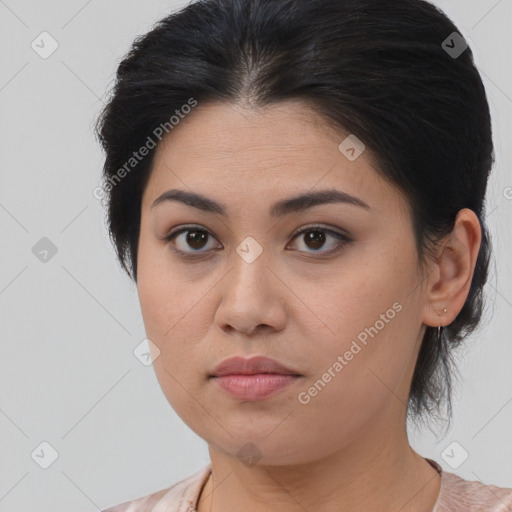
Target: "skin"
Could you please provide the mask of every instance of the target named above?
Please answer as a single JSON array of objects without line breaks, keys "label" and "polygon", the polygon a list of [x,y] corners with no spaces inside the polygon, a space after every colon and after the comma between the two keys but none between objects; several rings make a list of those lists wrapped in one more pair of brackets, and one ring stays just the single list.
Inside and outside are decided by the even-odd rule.
[{"label": "skin", "polygon": [[[422,274],[414,242],[410,211],[406,197],[377,173],[369,149],[351,162],[337,148],[346,135],[334,130],[298,101],[286,101],[258,111],[247,105],[217,103],[197,106],[158,146],[150,179],[143,194],[138,259],[138,292],[147,336],[153,343],[154,370],[167,400],[185,423],[208,443],[213,473],[201,493],[198,512],[267,511],[271,503],[273,512],[378,510],[382,512],[431,512],[441,487],[438,474],[408,443],[406,428],[406,406],[415,363],[426,326],[447,325],[457,316],[467,297],[481,240],[480,226],[476,215],[469,209],[460,210],[453,233],[439,246],[438,255]],[[240,401],[220,389],[208,376],[219,362],[233,355],[251,356],[257,353],[272,357],[303,376],[278,394],[261,401]],[[340,203],[324,204],[277,219],[269,216],[270,204],[297,194],[329,188],[343,191],[364,200],[371,209]],[[403,307],[387,322],[308,404],[299,403],[298,394],[309,389],[366,328],[372,326],[397,302]],[[205,212],[177,201],[166,201],[151,209],[152,202],[165,191],[175,188],[200,193],[226,206],[228,216]],[[304,234],[294,237],[296,230],[318,223],[351,239],[336,254],[325,255],[338,244],[327,231],[324,245],[310,243]],[[171,230],[190,223],[210,233],[202,244],[189,246],[185,232],[170,242],[161,241]],[[251,264],[242,259],[235,250],[248,235],[257,241],[263,251]],[[248,442],[256,446],[261,457],[254,466],[245,463],[236,453]],[[172,251],[173,244],[182,250],[202,255],[200,259],[187,260]]]}]

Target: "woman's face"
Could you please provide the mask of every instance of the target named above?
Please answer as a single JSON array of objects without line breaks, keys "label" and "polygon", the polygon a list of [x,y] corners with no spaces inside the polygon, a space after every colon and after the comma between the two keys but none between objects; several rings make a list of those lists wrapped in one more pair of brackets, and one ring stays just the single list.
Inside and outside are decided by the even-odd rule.
[{"label": "woman's face", "polygon": [[[300,102],[288,102],[257,112],[227,104],[198,106],[172,130],[156,151],[154,167],[143,196],[138,261],[138,292],[147,336],[160,352],[153,349],[154,367],[163,392],[176,412],[191,429],[218,450],[235,457],[247,450],[271,464],[294,464],[321,459],[360,440],[378,442],[404,426],[408,392],[424,327],[422,320],[426,303],[408,206],[398,190],[380,177],[372,166],[369,151],[350,152],[348,141],[338,149],[346,135],[336,134]],[[260,354],[274,359],[301,375],[266,398],[236,397],[222,388],[217,379],[210,377],[216,365],[230,356],[248,357]],[[152,207],[158,196],[172,189],[203,196],[224,210],[208,211],[177,200],[164,200]],[[358,203],[299,201],[277,209],[273,205],[324,190],[356,197]],[[165,236],[186,226],[190,229],[165,242]]]}]

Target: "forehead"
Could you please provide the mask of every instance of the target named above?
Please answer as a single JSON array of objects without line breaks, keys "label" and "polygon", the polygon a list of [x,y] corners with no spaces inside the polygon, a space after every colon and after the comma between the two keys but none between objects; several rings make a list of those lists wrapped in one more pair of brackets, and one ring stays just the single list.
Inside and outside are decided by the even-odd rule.
[{"label": "forehead", "polygon": [[287,101],[256,109],[232,103],[210,103],[196,106],[194,110],[170,131],[157,150],[157,154],[180,150],[176,157],[186,152],[195,157],[212,155],[218,158],[226,157],[232,159],[242,152],[241,158],[252,158],[269,154],[278,154],[283,158],[292,157],[295,151],[306,153],[321,151],[327,147],[339,144],[339,140],[348,134],[337,133],[321,118],[305,104],[298,101]]},{"label": "forehead", "polygon": [[175,126],[157,147],[151,175],[143,199],[145,209],[160,194],[171,188],[187,189],[208,196],[221,196],[229,202],[243,194],[248,201],[264,201],[266,197],[298,194],[313,189],[335,188],[349,194],[358,196],[373,207],[387,201],[399,201],[398,190],[377,173],[372,155],[366,149],[352,162],[340,151],[339,146],[349,133],[334,129],[305,104],[297,101],[288,101],[256,110],[238,105],[219,103],[198,106]]}]

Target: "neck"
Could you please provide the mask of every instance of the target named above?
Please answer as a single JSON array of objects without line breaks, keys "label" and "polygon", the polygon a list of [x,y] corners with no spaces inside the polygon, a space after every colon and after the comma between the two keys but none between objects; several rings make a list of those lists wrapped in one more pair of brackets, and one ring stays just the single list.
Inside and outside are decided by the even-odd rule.
[{"label": "neck", "polygon": [[212,473],[201,494],[197,512],[233,512],[243,510],[251,512],[267,512],[271,503],[273,512],[334,512],[360,510],[378,510],[382,512],[431,512],[438,498],[440,487],[440,478],[436,470],[422,457],[410,448],[405,429],[394,439],[384,432],[360,433],[359,438],[328,457],[302,464],[280,465],[257,464],[249,467],[239,460],[210,445],[209,449],[212,466]]}]

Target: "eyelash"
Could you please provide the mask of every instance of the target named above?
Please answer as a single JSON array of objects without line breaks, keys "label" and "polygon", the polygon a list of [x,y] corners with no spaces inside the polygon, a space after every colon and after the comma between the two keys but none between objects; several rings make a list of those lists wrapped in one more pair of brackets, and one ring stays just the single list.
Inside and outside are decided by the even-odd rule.
[{"label": "eyelash", "polygon": [[[318,231],[329,234],[338,240],[337,246],[335,248],[328,251],[320,252],[322,251],[305,252],[308,254],[320,253],[324,256],[330,256],[337,253],[347,244],[353,240],[340,233],[324,227],[320,225],[312,225],[304,228],[293,234],[292,240],[294,240],[303,234],[313,231]],[[190,231],[202,231],[208,234],[209,237],[215,238],[207,229],[197,226],[184,226],[159,239],[164,241],[169,245],[179,234]],[[204,255],[209,251],[195,251],[195,253],[189,253],[177,248],[172,244],[171,249],[180,256],[186,259],[195,259],[204,258]]]}]

